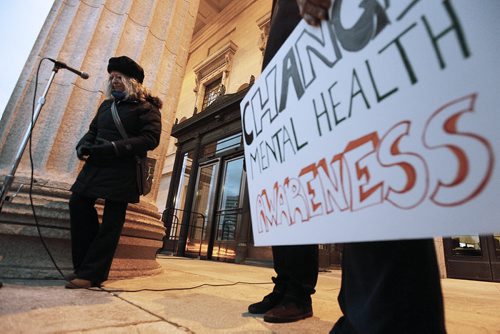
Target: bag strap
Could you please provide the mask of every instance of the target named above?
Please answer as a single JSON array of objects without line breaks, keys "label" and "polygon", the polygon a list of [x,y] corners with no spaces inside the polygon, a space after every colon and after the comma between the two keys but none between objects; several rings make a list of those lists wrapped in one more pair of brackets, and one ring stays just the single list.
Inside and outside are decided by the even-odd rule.
[{"label": "bag strap", "polygon": [[[111,107],[111,111],[114,123],[121,135],[124,139],[128,139],[128,136],[125,129],[124,128],[119,115],[117,109],[115,102],[113,100]],[[141,159],[138,155],[133,156],[135,157],[137,163],[140,163]],[[115,149],[116,152],[117,150],[116,146],[114,142],[111,142]]]},{"label": "bag strap", "polygon": [[114,121],[115,125],[123,138],[125,139],[129,139],[128,138],[127,134],[124,128],[118,113],[116,105],[114,101],[113,100],[111,107],[112,116]]}]

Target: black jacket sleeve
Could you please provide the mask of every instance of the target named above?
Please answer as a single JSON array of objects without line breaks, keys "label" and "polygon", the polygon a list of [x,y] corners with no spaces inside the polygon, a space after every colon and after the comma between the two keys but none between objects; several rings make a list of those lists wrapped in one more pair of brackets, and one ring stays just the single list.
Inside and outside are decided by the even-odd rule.
[{"label": "black jacket sleeve", "polygon": [[275,0],[273,3],[271,18],[272,17],[269,34],[263,61],[263,67],[264,69],[291,33],[295,28],[302,18],[300,14],[296,0]]},{"label": "black jacket sleeve", "polygon": [[76,146],[77,150],[82,144],[87,143],[91,145],[95,143],[95,141],[97,133],[97,119],[98,117],[97,112],[96,114],[91,122],[89,126],[89,130],[87,132],[79,141]]}]

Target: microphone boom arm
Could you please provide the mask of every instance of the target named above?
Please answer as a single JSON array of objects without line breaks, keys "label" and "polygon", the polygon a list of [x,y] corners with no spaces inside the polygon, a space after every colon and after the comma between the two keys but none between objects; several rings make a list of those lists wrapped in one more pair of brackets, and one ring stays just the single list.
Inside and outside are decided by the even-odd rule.
[{"label": "microphone boom arm", "polygon": [[89,75],[85,72],[79,71],[69,66],[65,63],[51,58],[45,58],[51,61],[55,64],[54,66],[58,68],[56,69],[66,69],[76,74],[82,78],[84,79],[88,79],[89,77]]}]

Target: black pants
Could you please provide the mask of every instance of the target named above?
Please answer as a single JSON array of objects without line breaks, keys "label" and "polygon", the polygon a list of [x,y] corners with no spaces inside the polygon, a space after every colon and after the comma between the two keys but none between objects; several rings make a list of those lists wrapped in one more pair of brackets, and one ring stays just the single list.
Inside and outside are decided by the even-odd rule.
[{"label": "black pants", "polygon": [[126,211],[128,203],[106,200],[101,225],[99,225],[98,216],[95,207],[96,198],[89,198],[73,193],[69,201],[71,228],[72,257],[75,274],[80,278],[90,280],[94,282],[102,282],[107,279],[115,251],[117,247],[125,219]]},{"label": "black pants", "polygon": [[295,246],[273,246],[272,248],[274,263],[274,268],[278,276],[272,280],[275,284],[274,291],[284,295],[289,298],[305,304],[311,304],[311,296],[315,291],[318,275],[318,245],[297,245]]},{"label": "black pants", "polygon": [[336,334],[357,333],[367,334],[376,333],[394,333],[403,334],[407,333],[424,334],[445,333],[444,314],[443,302],[438,268],[433,240],[407,240],[399,241],[353,243],[344,245],[342,264],[342,281],[338,301],[344,315],[338,320],[331,332]]}]

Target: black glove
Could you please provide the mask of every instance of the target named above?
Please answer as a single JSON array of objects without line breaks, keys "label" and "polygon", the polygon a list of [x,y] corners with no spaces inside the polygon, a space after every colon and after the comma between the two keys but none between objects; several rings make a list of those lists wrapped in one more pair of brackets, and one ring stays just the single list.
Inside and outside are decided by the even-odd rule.
[{"label": "black glove", "polygon": [[77,154],[78,159],[84,161],[85,161],[87,157],[91,154],[91,149],[92,144],[88,142],[84,142],[84,143],[80,145],[76,148]]},{"label": "black glove", "polygon": [[116,156],[116,153],[114,147],[111,143],[107,143],[98,145],[92,145],[90,148],[91,153],[90,154],[94,157],[96,157],[107,158]]}]

